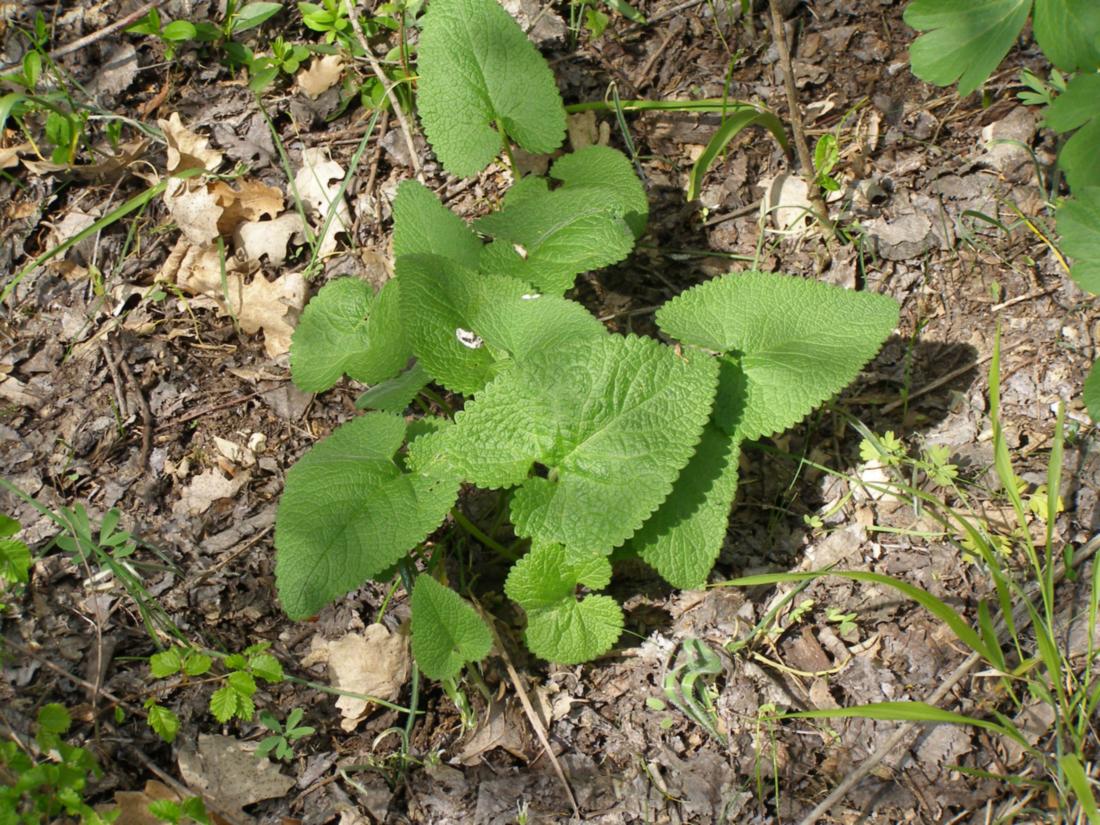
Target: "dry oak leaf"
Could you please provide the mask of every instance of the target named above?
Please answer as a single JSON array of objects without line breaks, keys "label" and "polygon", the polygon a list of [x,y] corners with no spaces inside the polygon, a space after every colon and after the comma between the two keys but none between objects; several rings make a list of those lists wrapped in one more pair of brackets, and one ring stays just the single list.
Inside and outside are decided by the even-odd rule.
[{"label": "dry oak leaf", "polygon": [[266,255],[270,263],[275,266],[283,264],[287,255],[287,247],[292,239],[297,243],[303,243],[305,226],[300,215],[296,212],[288,212],[272,220],[253,220],[242,223],[235,229],[235,239],[238,250],[242,251],[249,260],[259,261]]},{"label": "dry oak leaf", "polygon": [[263,218],[273,218],[284,210],[284,195],[280,189],[254,180],[240,180],[238,190],[223,181],[217,181],[210,184],[216,200],[222,211],[218,224],[220,233],[224,235],[232,235],[239,225],[248,221],[257,221]]},{"label": "dry oak leaf", "polygon": [[178,762],[181,777],[195,791],[210,801],[212,806],[251,821],[255,820],[241,811],[243,807],[265,799],[282,797],[294,786],[295,780],[282,774],[276,764],[267,759],[255,759],[255,744],[247,744],[231,737],[199,734],[196,750],[180,747]]},{"label": "dry oak leaf", "polygon": [[300,89],[312,99],[316,99],[338,82],[345,65],[343,59],[340,55],[334,54],[314,57],[308,68],[300,71],[297,76],[297,81]]},{"label": "dry oak leaf", "polygon": [[[318,635],[311,641],[311,650],[301,664],[308,666],[324,662],[328,665],[331,684],[336,689],[373,696],[386,701],[395,700],[409,676],[409,657],[408,636],[403,633],[391,634],[384,625],[376,623],[367,627],[362,633],[349,633],[337,640],[328,641]],[[366,716],[372,703],[352,696],[340,696],[335,703],[343,716],[341,727],[348,732],[352,732]]]},{"label": "dry oak leaf", "polygon": [[232,478],[226,478],[218,470],[210,469],[194,477],[188,487],[183,490],[180,500],[173,503],[173,513],[194,516],[205,512],[215,500],[233,497],[250,480],[250,472],[244,471]]},{"label": "dry oak leaf", "polygon": [[340,191],[345,172],[340,164],[330,159],[325,149],[321,147],[310,147],[303,151],[302,166],[295,177],[295,187],[302,200],[310,206],[317,230],[324,227],[331,208],[333,215],[321,240],[319,254],[325,256],[332,253],[337,245],[336,235],[340,232],[350,232],[351,222],[350,210]]},{"label": "dry oak leaf", "polygon": [[268,281],[261,275],[256,275],[248,285],[242,285],[238,277],[236,284],[230,283],[230,302],[242,331],[253,335],[262,329],[264,333],[266,354],[273,359],[289,352],[291,340],[298,313],[305,304],[307,289],[305,280],[300,273],[288,273],[272,281]]},{"label": "dry oak leaf", "polygon": [[191,243],[202,246],[210,245],[220,235],[219,222],[223,211],[216,196],[206,184],[200,181],[187,181],[176,178],[172,178],[167,181],[163,197],[166,207],[182,233]]},{"label": "dry oak leaf", "polygon": [[222,153],[208,147],[209,139],[198,135],[181,124],[179,113],[172,113],[168,120],[158,120],[158,125],[164,134],[167,144],[167,171],[171,173],[191,169],[203,169],[213,172],[222,162]]}]

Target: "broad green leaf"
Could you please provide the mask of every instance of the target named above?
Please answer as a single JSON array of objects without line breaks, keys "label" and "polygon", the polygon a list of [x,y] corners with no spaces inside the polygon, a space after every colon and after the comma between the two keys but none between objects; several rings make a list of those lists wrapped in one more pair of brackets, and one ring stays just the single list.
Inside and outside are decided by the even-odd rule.
[{"label": "broad green leaf", "polygon": [[0,538],[9,538],[15,536],[20,532],[21,528],[19,521],[8,516],[0,514]]},{"label": "broad green leaf", "polygon": [[[29,571],[32,559],[28,546],[21,540],[10,538],[0,538],[0,581],[5,581],[13,583],[27,583],[29,579]],[[18,532],[19,524],[15,521],[15,527]]]},{"label": "broad green leaf", "polygon": [[1100,68],[1100,4],[1093,0],[1036,0],[1033,18],[1033,28],[1036,39],[1048,59],[1061,70],[1069,72]]},{"label": "broad green leaf", "polygon": [[172,743],[178,733],[180,721],[177,715],[168,708],[154,703],[147,706],[147,722],[151,729],[165,742]]},{"label": "broad green leaf", "polygon": [[387,569],[428,536],[440,524],[457,496],[458,482],[438,476],[403,472],[392,460],[405,435],[405,422],[399,415],[369,413],[342,426],[307,452],[287,474],[285,490],[279,505],[275,532],[277,589],[287,615],[296,619],[310,617],[333,599],[359,586],[363,581]]},{"label": "broad green leaf", "polygon": [[242,704],[243,697],[229,686],[223,686],[215,691],[211,696],[209,706],[211,712],[215,719],[221,723],[227,722],[235,716]]},{"label": "broad green leaf", "polygon": [[1094,423],[1100,423],[1100,359],[1092,365],[1084,384],[1082,397],[1087,410]]},{"label": "broad green leaf", "polygon": [[1100,73],[1078,74],[1070,80],[1064,93],[1057,97],[1046,111],[1045,124],[1061,134],[1076,130],[1063,146],[1058,159],[1059,166],[1064,170],[1068,184],[1076,193],[1080,188],[1100,186],[1100,152],[1095,151],[1100,142]]},{"label": "broad green leaf", "polygon": [[505,583],[505,593],[522,607],[527,615],[526,639],[528,648],[537,655],[550,661],[566,664],[573,664],[590,660],[606,652],[618,640],[623,628],[623,616],[620,606],[610,597],[590,594],[578,601],[576,593],[579,584],[596,591],[605,588],[611,580],[611,564],[603,555],[572,556],[560,545],[535,545],[528,554],[514,565]]},{"label": "broad green leaf", "polygon": [[645,190],[630,161],[622,152],[605,146],[593,145],[560,157],[550,169],[549,177],[561,182],[563,188],[575,191],[585,191],[609,204],[621,207],[623,218],[631,228],[636,238],[640,237],[645,229],[649,208]]},{"label": "broad green leaf", "polygon": [[672,586],[682,589],[698,588],[705,583],[726,537],[730,511],[737,489],[740,442],[738,438],[727,434],[712,424],[708,424],[693,457],[677,479],[670,495],[630,541],[630,546]]},{"label": "broad green leaf", "polygon": [[431,191],[417,181],[407,180],[399,185],[393,205],[394,222],[393,245],[395,257],[419,254],[429,254],[441,256],[470,268],[476,268],[483,245],[477,236],[462,219],[441,203]]},{"label": "broad green leaf", "polygon": [[624,155],[604,147],[592,147],[558,160],[550,174],[563,182],[561,186],[552,190],[545,179],[528,179],[504,200],[503,208],[474,222],[476,230],[495,239],[482,251],[480,267],[485,272],[509,275],[548,293],[560,295],[570,288],[578,273],[600,268],[622,261],[634,247],[635,235],[644,229],[647,206],[644,191]]},{"label": "broad green leaf", "polygon": [[152,655],[149,659],[150,665],[150,674],[155,678],[165,678],[179,672],[183,664],[180,648],[172,647]]},{"label": "broad green leaf", "polygon": [[366,384],[378,383],[394,376],[405,367],[411,352],[398,318],[398,285],[395,280],[387,281],[376,298],[370,285],[356,278],[347,277],[330,282],[309,302],[293,335],[290,355],[292,376],[295,384],[305,392],[322,392],[336,384],[344,373]]},{"label": "broad green leaf", "polygon": [[990,75],[1005,56],[1022,30],[1032,6],[1031,0],[915,0],[904,11],[904,21],[910,26],[926,33],[917,38],[910,48],[910,59],[913,73],[924,80],[942,87],[959,81],[958,94],[965,96],[976,90]]},{"label": "broad green leaf", "polygon": [[501,374],[456,417],[455,427],[420,440],[410,449],[417,467],[448,462],[464,479],[490,489],[518,485],[510,506],[517,534],[547,543],[560,543],[575,552],[607,553],[632,535],[668,495],[677,476],[692,455],[712,406],[717,375],[715,361],[699,352],[684,357],[650,338],[608,336],[577,346],[534,355]]},{"label": "broad green leaf", "polygon": [[427,574],[419,574],[416,580],[411,598],[411,614],[412,652],[418,667],[429,679],[442,680],[456,676],[466,662],[479,661],[487,656],[491,648],[492,641],[489,629],[473,607],[456,593]]},{"label": "broad green leaf", "polygon": [[408,369],[396,377],[375,385],[360,395],[355,402],[356,409],[372,409],[387,412],[402,413],[431,379],[421,363],[417,361]]},{"label": "broad green leaf", "polygon": [[248,664],[250,672],[270,683],[277,683],[283,681],[284,675],[281,663],[273,654],[262,652],[250,656]]},{"label": "broad green leaf", "polygon": [[48,703],[40,708],[37,715],[37,723],[40,730],[50,733],[59,734],[65,733],[71,725],[71,717],[67,709],[59,703]]},{"label": "broad green leaf", "polygon": [[[683,342],[728,355],[723,366],[723,383],[716,406],[716,423],[729,433],[736,429],[745,439],[753,440],[785,430],[848,385],[875,354],[898,322],[898,305],[889,297],[850,290],[796,277],[755,272],[726,275],[692,288],[664,305],[657,313],[657,323],[666,334]],[[744,385],[744,409],[740,409],[741,381]]]},{"label": "broad green leaf", "polygon": [[1093,294],[1100,294],[1100,187],[1085,187],[1074,191],[1074,197],[1064,201],[1057,211],[1057,229],[1060,236],[1062,250],[1070,259],[1071,264],[1070,275],[1081,288]]},{"label": "broad green leaf", "polygon": [[431,377],[453,391],[471,395],[481,389],[506,363],[583,340],[605,336],[606,329],[580,305],[556,296],[544,296],[517,280],[500,275],[479,274],[438,256],[404,256],[398,261],[402,288],[402,317],[414,351]]},{"label": "broad green leaf", "polygon": [[423,19],[418,50],[418,105],[427,138],[444,168],[460,177],[474,176],[503,151],[501,132],[535,155],[552,152],[560,146],[565,136],[565,112],[550,67],[508,13],[494,0],[432,0]]}]

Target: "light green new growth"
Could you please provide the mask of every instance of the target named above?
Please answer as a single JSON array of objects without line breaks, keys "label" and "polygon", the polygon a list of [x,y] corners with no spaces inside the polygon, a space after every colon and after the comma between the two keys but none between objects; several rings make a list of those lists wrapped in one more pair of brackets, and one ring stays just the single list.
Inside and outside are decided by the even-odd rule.
[{"label": "light green new growth", "polygon": [[726,536],[730,512],[737,489],[740,439],[727,434],[712,424],[708,424],[694,455],[677,480],[670,495],[628,544],[671,585],[685,590],[703,585],[717,558]]},{"label": "light green new growth", "polygon": [[501,210],[475,221],[476,230],[495,239],[482,252],[480,267],[483,271],[510,275],[545,292],[560,295],[570,288],[579,272],[605,267],[623,260],[633,248],[636,236],[643,232],[647,213],[645,193],[627,158],[618,151],[596,145],[559,159],[550,171],[550,177],[562,182],[558,188],[550,189],[548,179],[526,178],[507,195]]},{"label": "light green new growth", "polygon": [[[416,466],[433,466],[436,460],[451,465],[466,480],[491,489],[518,485],[510,506],[516,533],[546,543],[560,543],[574,552],[607,553],[630,537],[671,491],[673,481],[690,458],[712,407],[717,377],[716,362],[700,352],[683,357],[652,339],[610,336],[556,352],[540,353],[504,372],[458,415],[454,427],[417,445],[411,452]],[[546,475],[531,474],[537,463]]]},{"label": "light green new growth", "polygon": [[278,507],[275,543],[277,549],[276,582],[284,610],[293,619],[307,618],[320,610],[324,605],[393,565],[431,533],[440,524],[457,497],[458,483],[439,475],[403,472],[392,459],[404,440],[406,425],[401,416],[372,412],[343,425],[307,452],[287,474],[285,491]]},{"label": "light green new growth", "polygon": [[920,36],[910,47],[910,59],[913,72],[921,79],[945,87],[957,80],[959,94],[965,96],[977,89],[989,76],[1008,52],[1025,23],[1032,5],[1032,0],[971,0],[961,3],[956,0],[914,0],[904,11],[904,20],[909,26],[927,33]]},{"label": "light green new growth", "polygon": [[418,106],[426,135],[442,165],[457,176],[474,176],[503,151],[502,132],[532,154],[551,153],[562,144],[565,134],[565,113],[551,69],[516,23],[495,0],[432,0],[425,15],[418,48]]},{"label": "light green new growth", "polygon": [[657,313],[657,323],[666,334],[685,343],[727,355],[714,418],[719,427],[752,440],[785,430],[848,385],[878,350],[899,320],[897,303],[884,296],[852,291],[801,278],[755,272],[726,275],[691,289],[664,305]]},{"label": "light green new growth", "polygon": [[449,259],[470,269],[477,269],[483,243],[463,220],[440,202],[431,191],[416,181],[408,180],[399,184],[393,206],[394,221],[393,248],[395,257],[423,254],[434,255]]},{"label": "light green new growth", "polygon": [[395,376],[404,368],[410,355],[410,350],[398,318],[398,284],[392,280],[386,283],[376,297],[369,284],[355,278],[342,278],[328,283],[307,306],[293,335],[290,356],[293,382],[305,392],[322,392],[334,386],[344,374],[363,383],[374,384]]},{"label": "light green new growth", "polygon": [[1086,187],[1100,186],[1100,154],[1096,151],[1100,143],[1100,73],[1093,72],[1074,76],[1063,93],[1046,109],[1045,124],[1060,133],[1076,130],[1063,146],[1058,159],[1059,166],[1065,171],[1067,181],[1075,193]]},{"label": "light green new growth", "polygon": [[522,607],[527,615],[526,641],[529,649],[537,655],[554,662],[573,664],[593,659],[609,650],[621,634],[624,623],[621,608],[611,597],[590,594],[578,601],[576,594],[578,584],[597,591],[609,585],[612,572],[610,562],[603,556],[572,556],[560,545],[537,545],[512,568],[505,584],[505,594]]},{"label": "light green new growth", "polygon": [[477,274],[449,260],[435,256],[413,255],[400,258],[397,265],[402,283],[402,318],[414,351],[430,375],[450,390],[467,394],[476,393],[506,364],[543,351],[554,351],[563,346],[606,335],[605,327],[580,305],[559,297],[542,294],[507,276]]},{"label": "light green new growth", "polygon": [[412,651],[418,667],[429,679],[442,680],[456,676],[466,662],[479,661],[489,654],[492,643],[490,631],[473,607],[453,591],[426,574],[421,574],[416,579],[411,598],[411,613]]},{"label": "light green new growth", "polygon": [[1084,384],[1082,396],[1088,412],[1094,422],[1100,422],[1100,360],[1096,360],[1091,368]]},{"label": "light green new growth", "polygon": [[1064,202],[1057,212],[1057,229],[1062,241],[1062,250],[1070,259],[1072,264],[1070,273],[1074,281],[1083,289],[1093,294],[1100,294],[1100,186],[1075,190],[1074,197]]}]

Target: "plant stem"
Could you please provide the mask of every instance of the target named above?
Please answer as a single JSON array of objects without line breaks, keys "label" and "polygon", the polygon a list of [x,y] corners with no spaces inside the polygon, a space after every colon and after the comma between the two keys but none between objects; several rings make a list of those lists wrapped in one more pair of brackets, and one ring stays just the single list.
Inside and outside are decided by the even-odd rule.
[{"label": "plant stem", "polygon": [[487,547],[508,560],[513,561],[517,559],[517,555],[491,537],[479,528],[462,513],[456,506],[451,513],[457,524],[466,532]]},{"label": "plant stem", "polygon": [[[406,720],[404,741],[407,749],[415,722],[419,697],[419,683],[420,673],[419,668],[414,662],[412,667],[410,697],[409,706],[410,712]],[[399,570],[402,582],[410,599],[413,591],[413,579],[415,571],[408,557],[399,561]],[[403,760],[402,767],[402,772],[407,761]]]},{"label": "plant stem", "polygon": [[723,114],[740,107],[762,108],[743,101],[735,101],[728,98],[707,98],[696,100],[621,100],[617,103],[606,101],[589,101],[565,105],[565,111],[570,114],[588,111],[612,111],[618,108],[625,112],[648,111],[665,111],[715,113]]},{"label": "plant stem", "polygon": [[513,179],[513,183],[518,182],[520,176],[516,164],[509,139],[499,118],[493,121],[501,140],[504,155],[507,161]]},{"label": "plant stem", "polygon": [[833,223],[829,218],[827,208],[819,188],[814,180],[814,167],[808,145],[795,83],[793,64],[786,36],[782,15],[777,0],[769,0],[772,35],[779,53],[791,124],[797,154],[802,171],[809,184],[809,199],[817,213],[818,218],[827,229],[833,231]]}]

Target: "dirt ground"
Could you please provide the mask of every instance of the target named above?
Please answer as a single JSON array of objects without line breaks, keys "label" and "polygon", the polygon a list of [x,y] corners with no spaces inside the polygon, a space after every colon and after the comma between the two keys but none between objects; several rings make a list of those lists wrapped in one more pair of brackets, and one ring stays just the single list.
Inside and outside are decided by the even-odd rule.
[{"label": "dirt ground", "polygon": [[[286,354],[273,354],[276,323],[250,334],[212,300],[157,281],[181,237],[160,198],[26,274],[0,311],[0,474],[35,502],[0,491],[0,510],[18,519],[37,558],[28,590],[4,613],[0,726],[25,737],[39,705],[57,700],[73,710],[75,738],[95,752],[106,770],[89,795],[103,804],[152,780],[191,788],[229,822],[537,823],[570,821],[571,804],[523,709],[508,662],[539,715],[586,823],[797,822],[887,741],[899,724],[852,719],[811,724],[773,721],[774,711],[931,697],[967,656],[943,624],[885,589],[828,578],[812,584],[778,614],[786,631],[731,655],[725,645],[746,637],[791,587],[673,592],[642,565],[622,564],[613,587],[627,609],[627,632],[612,654],[580,667],[551,666],[524,656],[516,616],[499,593],[504,569],[470,541],[456,555],[480,574],[480,599],[513,621],[508,661],[494,654],[465,690],[472,704],[472,729],[439,685],[421,685],[419,716],[403,749],[404,714],[380,708],[345,726],[316,648],[376,623],[400,635],[409,610],[403,592],[368,584],[303,624],[283,616],[274,592],[272,528],[286,470],[316,439],[354,415],[359,387],[346,382],[314,398],[291,385]],[[964,98],[915,80],[905,57],[912,36],[894,0],[815,0],[790,6],[796,82],[811,136],[838,133],[843,191],[831,207],[850,242],[779,234],[759,212],[770,180],[789,168],[781,149],[761,131],[741,135],[708,173],[698,202],[685,202],[690,165],[720,123],[717,115],[648,112],[624,117],[651,203],[651,226],[628,262],[579,278],[576,296],[617,330],[653,333],[652,308],[708,276],[753,265],[887,294],[902,304],[901,327],[858,381],[830,406],[780,438],[747,448],[729,535],[711,582],[756,572],[842,567],[887,572],[925,588],[969,615],[992,585],[912,504],[867,494],[853,418],[877,434],[892,430],[912,448],[944,444],[993,521],[1004,508],[993,492],[987,376],[996,330],[1002,335],[1002,411],[1017,470],[1031,485],[1044,483],[1058,400],[1068,401],[1064,510],[1055,523],[1058,543],[1085,544],[1100,526],[1100,441],[1076,398],[1100,337],[1098,306],[1071,282],[1044,232],[1055,143],[1015,96],[1019,66],[1040,66],[1039,53],[1017,47],[981,95]],[[124,139],[173,114],[254,179],[286,191],[288,181],[265,117],[270,118],[295,170],[308,150],[323,148],[346,169],[370,118],[356,102],[341,111],[338,86],[314,99],[285,83],[264,95],[265,116],[243,82],[204,52],[185,46],[170,61],[153,38],[115,33],[58,59],[100,111],[125,116]],[[604,99],[612,83],[622,100],[719,97],[760,102],[787,116],[777,52],[760,16],[747,23],[735,3],[644,1],[645,26],[615,16],[601,37],[567,32],[568,3],[550,3],[532,33],[553,66],[566,103]],[[42,512],[79,504],[95,526],[112,507],[140,545],[129,564],[146,591],[191,644],[228,653],[265,641],[292,680],[260,685],[256,705],[282,718],[295,707],[315,729],[279,767],[231,756],[268,733],[256,722],[219,725],[209,713],[210,680],[151,679],[147,657],[156,651],[137,606],[119,582],[51,545],[58,525]],[[831,822],[989,822],[1018,809],[1016,821],[1046,821],[1046,802],[973,772],[1024,772],[1018,753],[979,731],[941,725],[912,731],[825,816]],[[94,176],[18,158],[0,173],[0,272],[5,283],[42,253],[145,190],[166,168],[165,146],[149,138],[126,165]],[[342,273],[383,281],[389,270],[390,203],[397,183],[412,176],[409,155],[395,121],[383,120],[347,193],[354,226],[304,291]],[[1,5],[4,64],[21,59],[22,27],[39,10],[50,24],[55,48],[93,33],[141,5],[130,0],[75,5],[37,1]],[[714,704],[710,731],[667,702],[662,686],[687,640],[704,641],[721,666],[699,679]],[[463,217],[481,215],[508,181],[495,165],[472,182],[447,178],[418,137],[428,185]],[[997,700],[979,671],[967,671],[939,704],[978,715]],[[147,726],[141,708],[151,695],[180,716],[180,734],[168,745]],[[251,36],[317,42],[291,9]],[[267,292],[290,286],[301,259],[246,273]],[[217,2],[169,0],[165,18],[217,19]],[[599,113],[595,125],[613,146],[628,148],[614,114]],[[789,615],[806,598],[814,601],[802,617]],[[394,701],[411,700],[406,679]]]}]

